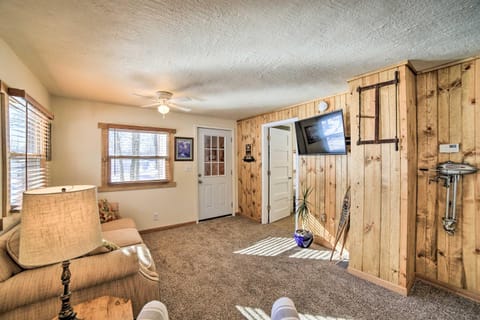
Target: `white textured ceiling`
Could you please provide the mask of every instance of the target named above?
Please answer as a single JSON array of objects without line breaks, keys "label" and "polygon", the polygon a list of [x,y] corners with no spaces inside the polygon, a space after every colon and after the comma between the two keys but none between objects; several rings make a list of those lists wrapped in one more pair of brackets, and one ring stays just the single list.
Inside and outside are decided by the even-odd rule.
[{"label": "white textured ceiling", "polygon": [[0,35],[38,77],[52,95],[63,96],[137,106],[149,102],[131,93],[152,93],[158,90],[171,90],[175,95],[196,98],[187,104],[194,113],[237,119],[347,90],[346,80],[353,76],[408,59],[415,60],[418,66],[480,54],[480,0],[371,1],[335,0],[326,1],[288,0],[269,1],[257,0],[157,0],[119,0],[115,1],[87,0],[2,0],[0,4]]}]

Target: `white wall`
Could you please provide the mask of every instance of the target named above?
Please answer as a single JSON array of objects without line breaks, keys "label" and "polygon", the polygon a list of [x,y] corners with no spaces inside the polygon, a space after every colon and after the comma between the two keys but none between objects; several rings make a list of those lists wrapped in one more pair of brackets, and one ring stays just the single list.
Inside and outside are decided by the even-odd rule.
[{"label": "white wall", "polygon": [[[39,80],[17,56],[6,43],[3,39],[0,38],[0,80],[8,86],[14,88],[23,89],[32,97],[46,108],[50,110],[50,100],[49,93]],[[0,184],[0,203],[3,203],[1,198],[3,194],[2,188],[2,184]],[[0,219],[3,215],[3,206],[0,204]],[[2,174],[1,156],[0,159],[0,178]],[[0,121],[0,125],[4,122]],[[0,127],[0,131],[4,129]],[[2,141],[2,145],[6,142]]]},{"label": "white wall", "polygon": [[23,89],[32,97],[46,108],[50,110],[50,97],[48,91],[38,79],[18,57],[12,50],[4,40],[0,38],[0,80],[10,87],[14,88]]},{"label": "white wall", "polygon": [[[99,122],[162,127],[177,129],[176,136],[189,137],[194,137],[194,146],[197,147],[196,128],[200,126],[232,129],[234,137],[236,124],[235,120],[227,120],[173,112],[169,113],[165,119],[154,109],[145,109],[81,100],[52,97],[51,104],[55,116],[52,139],[53,146],[52,173],[52,185],[79,184],[90,184],[101,186],[101,130],[97,128]],[[108,192],[98,194],[99,198],[105,198],[110,201],[119,202],[121,215],[134,218],[140,230],[189,222],[197,220],[198,212],[198,192],[196,160],[196,149],[194,162],[174,162],[174,178],[177,184],[176,188],[162,188],[143,190]],[[234,208],[237,208],[236,175],[233,179],[233,190]],[[160,216],[158,221],[153,220],[153,212],[158,212]],[[233,167],[234,176],[236,174],[236,163]]]}]

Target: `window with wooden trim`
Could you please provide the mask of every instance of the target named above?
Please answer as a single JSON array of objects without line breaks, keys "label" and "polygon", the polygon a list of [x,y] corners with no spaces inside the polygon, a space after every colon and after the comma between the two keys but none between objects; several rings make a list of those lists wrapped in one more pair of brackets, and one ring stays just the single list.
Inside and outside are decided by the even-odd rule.
[{"label": "window with wooden trim", "polygon": [[102,129],[102,186],[98,189],[101,191],[107,191],[162,187],[171,187],[175,186],[173,178],[173,135],[177,130],[171,129],[114,124],[100,123],[98,127]]},{"label": "window with wooden trim", "polygon": [[8,96],[8,105],[6,109],[5,121],[6,148],[6,159],[5,163],[6,173],[6,201],[8,211],[16,211],[21,209],[23,191],[40,188],[47,187],[49,183],[49,167],[51,144],[51,121],[54,116],[50,113],[22,90],[9,88],[7,92]]}]

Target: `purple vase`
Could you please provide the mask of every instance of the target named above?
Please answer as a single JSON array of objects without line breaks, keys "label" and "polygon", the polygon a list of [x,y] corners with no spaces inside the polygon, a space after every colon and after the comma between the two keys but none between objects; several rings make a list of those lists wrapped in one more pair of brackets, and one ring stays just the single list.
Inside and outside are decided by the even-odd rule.
[{"label": "purple vase", "polygon": [[294,234],[294,237],[296,242],[299,247],[304,248],[308,248],[311,244],[313,241],[313,233],[310,231],[302,229],[297,229]]}]

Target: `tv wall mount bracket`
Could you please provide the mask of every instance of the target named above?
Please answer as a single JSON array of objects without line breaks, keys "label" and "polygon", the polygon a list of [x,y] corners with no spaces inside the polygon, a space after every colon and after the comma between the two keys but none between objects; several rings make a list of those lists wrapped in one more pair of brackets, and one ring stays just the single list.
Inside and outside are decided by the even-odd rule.
[{"label": "tv wall mount bracket", "polygon": [[[357,87],[358,97],[359,97],[358,108],[358,136],[357,145],[370,144],[395,143],[395,150],[398,151],[399,149],[398,126],[398,107],[397,98],[398,94],[399,72],[395,71],[394,79],[387,81],[362,87]],[[395,138],[389,139],[380,139],[380,88],[391,85],[395,85]],[[362,114],[362,93],[365,91],[371,90],[375,90],[375,114],[374,116]],[[363,118],[374,119],[375,123],[374,140],[361,140],[361,123]]]}]

